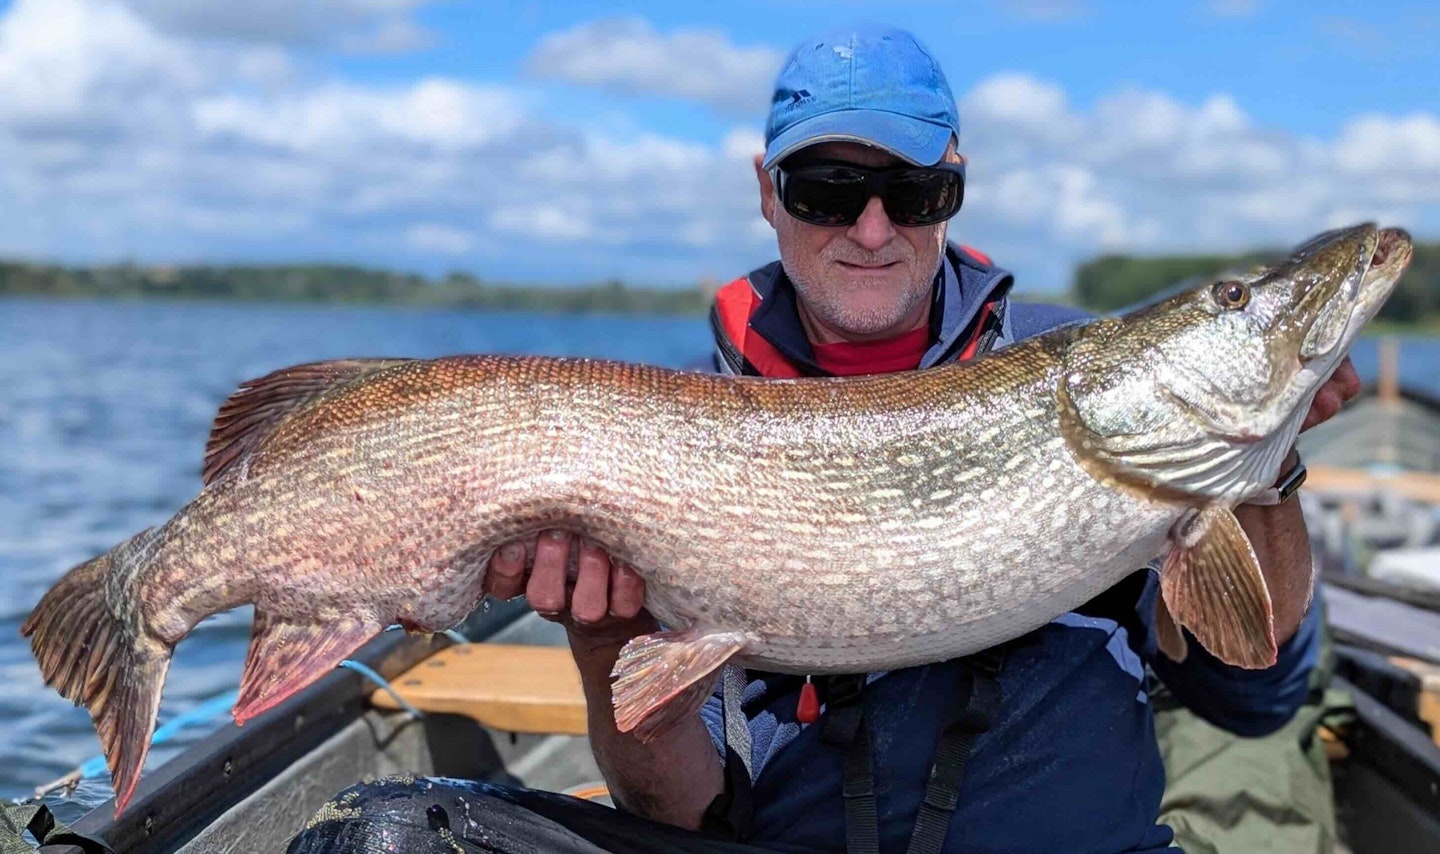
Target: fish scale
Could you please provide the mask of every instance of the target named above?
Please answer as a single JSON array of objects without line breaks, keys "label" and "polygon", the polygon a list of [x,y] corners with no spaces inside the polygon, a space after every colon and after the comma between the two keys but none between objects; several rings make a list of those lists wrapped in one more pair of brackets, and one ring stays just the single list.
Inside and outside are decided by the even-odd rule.
[{"label": "fish scale", "polygon": [[[118,811],[129,801],[144,761],[171,650],[201,619],[252,602],[257,617],[234,717],[243,724],[313,681],[390,623],[436,632],[462,621],[482,600],[485,566],[499,545],[555,527],[598,544],[645,579],[645,605],[667,629],[628,643],[617,661],[612,689],[617,727],[648,740],[699,707],[727,661],[770,671],[806,674],[870,672],[951,659],[1019,636],[1074,608],[1164,554],[1163,606],[1211,650],[1242,666],[1265,666],[1275,652],[1269,600],[1256,559],[1228,508],[1271,483],[1315,390],[1392,287],[1410,257],[1408,236],[1367,225],[1334,233],[1245,282],[1246,305],[1225,304],[1208,285],[1114,318],[1065,327],[962,364],[881,376],[781,380],[721,376],[594,360],[466,355],[434,360],[339,360],[295,366],[244,384],[216,416],[200,493],[170,520],[73,569],[46,595],[24,626],[48,683],[91,709],[116,783]],[[1303,366],[1296,355],[1307,337],[1332,347]],[[1248,368],[1225,354],[1273,354]],[[1166,653],[1185,654],[1181,637],[1165,639]],[[1315,316],[1329,324],[1323,335],[1308,335]]]}]

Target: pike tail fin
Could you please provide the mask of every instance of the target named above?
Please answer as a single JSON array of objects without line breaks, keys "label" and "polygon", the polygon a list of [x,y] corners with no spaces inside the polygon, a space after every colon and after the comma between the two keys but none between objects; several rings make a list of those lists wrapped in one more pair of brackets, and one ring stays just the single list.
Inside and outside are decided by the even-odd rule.
[{"label": "pike tail fin", "polygon": [[20,630],[29,639],[45,681],[65,697],[89,710],[112,776],[116,797],[116,816],[122,812],[133,795],[149,749],[173,648],[119,617],[107,603],[105,593],[115,554],[135,540],[73,568],[45,595]]}]

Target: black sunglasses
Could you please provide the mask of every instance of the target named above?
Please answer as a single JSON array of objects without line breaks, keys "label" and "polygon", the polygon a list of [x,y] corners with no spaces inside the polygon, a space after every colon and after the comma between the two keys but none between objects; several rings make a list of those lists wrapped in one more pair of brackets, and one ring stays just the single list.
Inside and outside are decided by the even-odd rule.
[{"label": "black sunglasses", "polygon": [[824,161],[807,163],[793,168],[778,167],[775,172],[776,185],[784,209],[794,217],[808,223],[825,226],[848,226],[857,221],[872,196],[879,196],[891,221],[897,226],[914,227],[935,224],[954,216],[963,204],[965,169],[964,163],[944,163],[927,167],[910,166],[869,168],[848,163]]}]

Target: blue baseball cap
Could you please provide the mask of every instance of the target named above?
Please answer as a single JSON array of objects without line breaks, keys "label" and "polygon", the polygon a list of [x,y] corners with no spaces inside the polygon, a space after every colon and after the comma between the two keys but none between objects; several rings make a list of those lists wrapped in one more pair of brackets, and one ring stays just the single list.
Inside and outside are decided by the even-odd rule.
[{"label": "blue baseball cap", "polygon": [[940,162],[953,133],[958,140],[960,130],[958,110],[946,79],[933,55],[910,33],[890,27],[868,26],[833,31],[804,42],[792,51],[776,80],[766,130],[766,148],[763,167],[768,170],[790,154],[812,144],[830,141],[852,141],[879,147],[912,164],[929,166]]}]

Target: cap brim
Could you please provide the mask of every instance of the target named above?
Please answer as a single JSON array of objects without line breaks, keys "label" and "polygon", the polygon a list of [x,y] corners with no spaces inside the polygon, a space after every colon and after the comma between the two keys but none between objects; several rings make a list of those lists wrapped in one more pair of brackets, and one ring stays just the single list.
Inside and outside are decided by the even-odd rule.
[{"label": "cap brim", "polygon": [[874,110],[850,109],[827,113],[803,120],[788,128],[774,138],[767,148],[763,166],[767,170],[787,156],[807,146],[824,142],[843,141],[856,142],[881,148],[913,164],[927,166],[936,164],[942,159],[953,132],[950,127],[899,114]]}]

